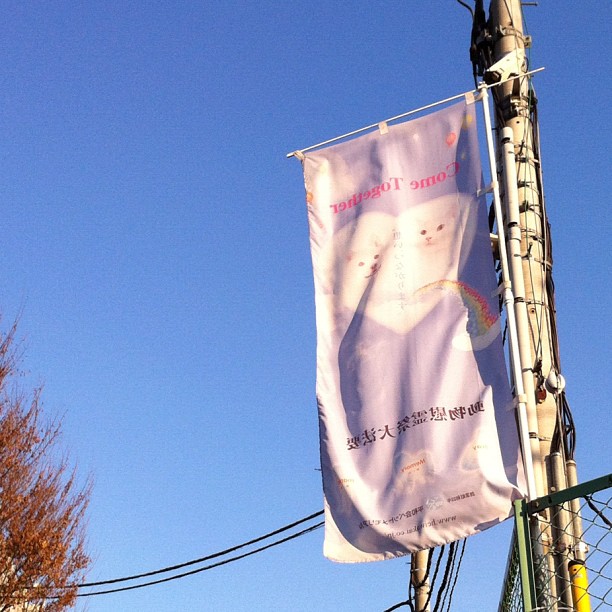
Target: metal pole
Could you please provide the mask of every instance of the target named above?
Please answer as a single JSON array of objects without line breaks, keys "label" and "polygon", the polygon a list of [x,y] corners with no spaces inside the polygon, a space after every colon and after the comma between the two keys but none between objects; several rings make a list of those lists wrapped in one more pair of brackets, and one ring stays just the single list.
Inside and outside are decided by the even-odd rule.
[{"label": "metal pole", "polygon": [[[520,347],[532,452],[539,496],[547,495],[554,485],[551,445],[557,424],[557,400],[554,394],[548,392],[544,384],[550,373],[556,374],[554,314],[550,308],[547,287],[552,265],[543,196],[540,192],[541,177],[532,116],[536,102],[526,73],[528,69],[525,52],[531,41],[523,34],[521,0],[491,0],[488,30],[492,58],[485,73],[485,81],[499,79],[498,69],[509,70],[520,77],[501,84],[494,90],[499,146],[505,149],[508,168],[505,172],[504,200],[511,241],[513,276],[523,276],[525,283],[517,291],[515,309],[519,323]],[[556,600],[559,580],[553,559],[557,552],[548,516],[534,515],[531,525],[538,605],[552,612],[565,602]],[[557,481],[566,480],[557,472]]]},{"label": "metal pole", "polygon": [[[580,499],[576,497],[570,501],[572,520],[573,547],[574,557],[576,560],[584,562],[586,558],[587,548],[582,539],[583,532],[582,521],[580,510]],[[575,460],[567,460],[566,465],[567,481],[568,487],[573,487],[578,485],[578,478]]]},{"label": "metal pole", "polygon": [[523,606],[525,612],[531,612],[537,608],[536,586],[535,582],[536,578],[533,565],[531,561],[533,557],[530,527],[530,521],[527,512],[526,503],[523,499],[514,501],[515,534],[521,583]]},{"label": "metal pole", "polygon": [[[522,363],[519,341],[520,332],[517,328],[516,313],[516,302],[512,290],[515,281],[520,291],[523,286],[523,273],[519,267],[509,265],[506,247],[506,237],[496,169],[487,89],[482,89],[485,129],[489,154],[490,173],[492,177],[493,205],[497,224],[499,253],[502,275],[502,295],[508,322],[508,333],[511,368],[517,405],[517,414],[519,434],[522,448],[529,500],[535,499],[543,481],[541,462],[533,460],[533,454],[539,457],[539,437],[537,429],[537,421],[533,412],[528,420],[527,395],[523,386],[525,368]],[[550,587],[549,572],[545,570],[546,557],[544,553],[545,542],[543,538],[540,518],[536,516],[529,521],[532,542],[531,553],[536,566],[533,570],[535,575],[537,602],[544,610],[550,601]],[[512,164],[505,171],[506,181],[512,173]],[[509,246],[513,254],[513,240],[509,239]],[[524,580],[524,569],[520,570]]]},{"label": "metal pole", "polygon": [[[497,224],[499,256],[501,265],[502,281],[502,297],[506,310],[508,325],[508,336],[512,378],[517,411],[518,427],[523,457],[529,500],[535,499],[538,495],[538,484],[542,479],[541,470],[535,471],[539,464],[533,461],[533,452],[538,453],[539,449],[536,444],[538,436],[531,436],[533,423],[529,423],[526,404],[526,394],[523,386],[522,365],[514,306],[515,302],[507,255],[505,233],[497,175],[487,88],[482,88],[483,110],[490,173],[492,178],[493,204]],[[534,428],[537,434],[537,423]]]},{"label": "metal pole", "polygon": [[415,612],[430,612],[429,604],[431,587],[430,586],[428,572],[430,550],[423,550],[412,554],[411,559],[411,580],[415,595]]},{"label": "metal pole", "polygon": [[583,561],[570,561],[569,572],[571,575],[571,588],[576,612],[591,612],[590,597],[588,593],[588,579],[585,565]]},{"label": "metal pole", "polygon": [[[556,398],[545,390],[544,381],[554,366],[551,332],[551,321],[554,315],[549,308],[546,290],[546,275],[552,263],[547,248],[547,226],[541,193],[538,190],[539,163],[534,152],[534,133],[531,118],[531,106],[534,101],[527,77],[505,82],[495,89],[498,133],[505,127],[511,129],[516,159],[517,191],[519,211],[518,230],[520,234],[520,254],[525,282],[524,306],[527,312],[527,329],[519,332],[527,335],[530,346],[529,360],[523,363],[528,409],[528,413],[536,415],[538,429],[530,429],[530,436],[538,435],[539,450],[534,456],[534,462],[539,464],[543,479],[538,485],[538,495],[549,493],[550,469],[550,449],[557,418]],[[509,53],[519,50],[518,59],[521,63],[527,40],[524,36],[520,0],[492,0],[490,7],[490,27],[493,38],[493,61],[497,62]],[[521,75],[528,70],[524,62],[513,68]]]},{"label": "metal pole", "polygon": [[[555,575],[557,596],[561,603],[569,610],[572,606],[572,597],[570,585],[570,574],[568,564],[571,560],[569,555],[573,541],[571,530],[571,523],[570,514],[563,504],[552,509],[552,519]],[[565,463],[560,452],[552,452],[551,457],[551,463],[553,480],[552,484],[556,490],[562,490],[567,488],[567,483],[565,471]]]},{"label": "metal pole", "polygon": [[[518,350],[521,362],[521,376],[523,385],[530,445],[534,472],[536,479],[536,496],[544,494],[544,476],[542,472],[541,452],[535,396],[534,380],[530,369],[524,365],[531,363],[531,347],[529,329],[529,317],[525,298],[526,294],[524,272],[522,264],[521,249],[522,232],[520,225],[520,209],[517,183],[518,179],[512,129],[506,127],[502,129],[501,150],[503,161],[503,179],[507,245],[514,298],[514,311],[516,319],[518,342]],[[503,219],[498,219],[498,224],[503,223]]]}]

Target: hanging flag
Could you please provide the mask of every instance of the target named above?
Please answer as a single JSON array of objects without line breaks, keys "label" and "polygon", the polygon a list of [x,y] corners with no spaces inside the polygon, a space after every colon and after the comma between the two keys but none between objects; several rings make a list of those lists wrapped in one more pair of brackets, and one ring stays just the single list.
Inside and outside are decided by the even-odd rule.
[{"label": "hanging flag", "polygon": [[326,524],[324,554],[335,561],[356,562],[390,558],[447,543],[486,529],[510,516],[513,500],[523,496],[524,489],[517,431],[501,341],[497,289],[484,199],[476,196],[481,180],[474,105],[463,102],[422,118],[380,130],[303,156],[315,289],[317,333],[317,393]]}]

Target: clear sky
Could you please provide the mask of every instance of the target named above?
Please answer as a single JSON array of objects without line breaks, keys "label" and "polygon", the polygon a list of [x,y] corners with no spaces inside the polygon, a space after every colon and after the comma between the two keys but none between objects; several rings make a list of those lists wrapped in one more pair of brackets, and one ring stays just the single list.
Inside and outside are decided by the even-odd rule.
[{"label": "clear sky", "polygon": [[[134,2],[21,2],[5,0],[0,21],[0,198],[2,205],[0,260],[0,307],[4,329],[21,312],[20,331],[25,340],[24,385],[43,383],[46,411],[64,416],[65,442],[82,475],[92,474],[95,482],[89,514],[90,581],[113,578],[156,569],[207,555],[273,530],[322,509],[315,396],[315,337],[313,287],[301,166],[284,154],[473,87],[468,51],[471,25],[468,11],[453,0],[356,2]],[[610,16],[607,2],[585,0],[525,7],[527,31],[533,36],[531,67],[547,67],[534,81],[539,102],[545,190],[553,235],[561,359],[578,433],[577,457],[581,481],[610,472],[609,420],[610,184],[609,174]],[[80,600],[77,609],[91,612],[205,610],[380,611],[406,598],[409,565],[405,559],[353,566],[336,565],[322,557],[322,530],[246,559],[165,585]],[[469,539],[452,610],[496,610],[508,546],[508,524]]]}]

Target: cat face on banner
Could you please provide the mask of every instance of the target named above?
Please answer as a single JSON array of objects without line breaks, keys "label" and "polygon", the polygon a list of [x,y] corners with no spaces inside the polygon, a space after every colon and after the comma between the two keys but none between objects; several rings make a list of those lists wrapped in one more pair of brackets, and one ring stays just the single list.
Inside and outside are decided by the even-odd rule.
[{"label": "cat face on banner", "polygon": [[423,253],[423,259],[429,260],[437,254],[442,254],[443,258],[452,252],[452,243],[457,226],[459,213],[458,206],[447,202],[434,202],[429,205],[421,205],[415,208],[413,217],[410,221],[410,227],[406,227],[406,239],[412,247],[426,249]]},{"label": "cat face on banner", "polygon": [[466,242],[471,243],[475,227],[475,210],[461,203],[457,195],[443,197],[412,207],[397,217],[381,212],[368,212],[338,231],[334,239],[333,264],[335,268],[335,292],[338,307],[354,312],[360,312],[375,319],[379,323],[403,333],[409,331],[432,310],[442,297],[440,292],[416,293],[422,288],[442,280],[457,281],[462,261],[462,250],[466,251]]}]

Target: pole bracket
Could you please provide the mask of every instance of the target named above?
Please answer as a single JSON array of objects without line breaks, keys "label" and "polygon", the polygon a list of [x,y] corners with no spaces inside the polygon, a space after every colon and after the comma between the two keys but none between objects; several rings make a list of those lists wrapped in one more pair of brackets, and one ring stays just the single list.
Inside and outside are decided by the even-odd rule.
[{"label": "pole bracket", "polygon": [[485,186],[481,189],[477,191],[477,196],[480,197],[488,193],[492,193],[495,189],[499,188],[499,184],[497,180],[495,179],[493,180],[492,180],[490,184]]}]

